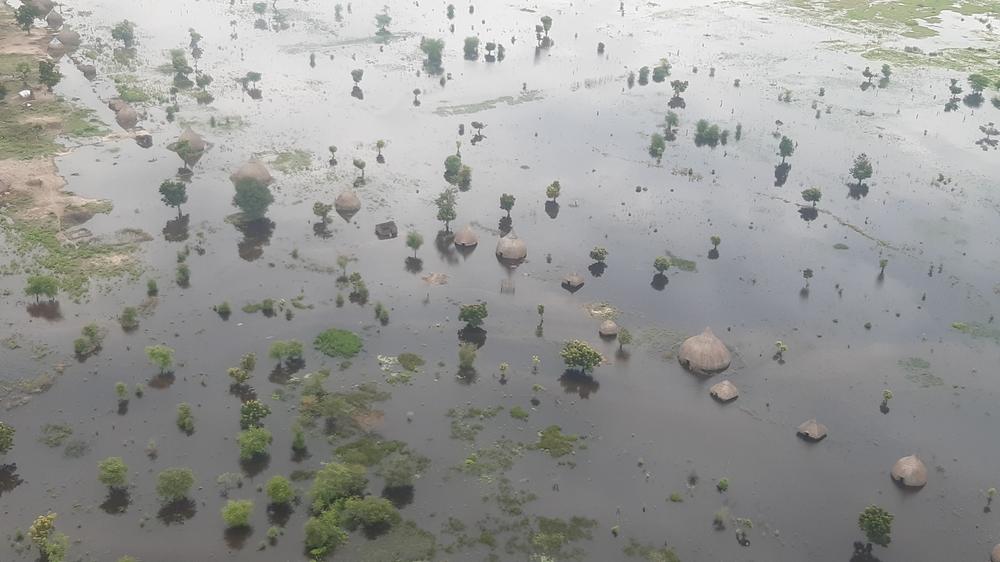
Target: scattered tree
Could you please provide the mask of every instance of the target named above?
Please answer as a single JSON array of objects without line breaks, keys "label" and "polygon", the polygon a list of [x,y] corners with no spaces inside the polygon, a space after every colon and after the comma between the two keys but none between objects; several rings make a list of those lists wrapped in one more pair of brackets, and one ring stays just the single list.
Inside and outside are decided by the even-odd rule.
[{"label": "scattered tree", "polygon": [[561,191],[561,187],[560,182],[557,180],[551,183],[546,189],[546,196],[554,202],[560,195]]},{"label": "scattered tree", "polygon": [[875,544],[885,547],[891,542],[891,526],[894,516],[881,507],[872,505],[865,508],[859,516],[858,521],[859,528],[864,532],[868,541]]},{"label": "scattered tree", "polygon": [[166,180],[160,184],[159,192],[161,195],[161,200],[166,206],[177,208],[178,218],[181,218],[181,205],[187,202],[186,184],[180,181]]},{"label": "scattered tree", "polygon": [[566,343],[560,353],[568,369],[577,369],[584,373],[593,368],[601,364],[603,358],[600,353],[589,344],[579,340],[573,340]]},{"label": "scattered tree", "polygon": [[407,234],[406,243],[407,247],[413,250],[414,254],[414,258],[416,258],[417,252],[424,242],[423,237],[421,234],[415,231],[411,231]]},{"label": "scattered tree", "polygon": [[320,202],[316,201],[313,206],[313,213],[324,223],[329,222],[329,214],[333,209],[333,205]]},{"label": "scattered tree", "polygon": [[15,19],[18,26],[19,27],[30,35],[30,31],[35,19],[36,19],[42,16],[32,4],[23,4],[15,10]]},{"label": "scattered tree", "polygon": [[272,342],[269,352],[269,357],[281,363],[288,363],[296,361],[301,361],[303,356],[303,344],[297,340],[279,341]]},{"label": "scattered tree", "polygon": [[121,457],[108,457],[98,464],[99,473],[98,476],[99,481],[110,488],[119,489],[126,487],[128,478],[128,468]]},{"label": "scattered tree", "polygon": [[856,157],[850,171],[851,176],[861,185],[864,181],[873,175],[873,167],[867,155],[863,153]]},{"label": "scattered tree", "polygon": [[195,427],[195,423],[190,404],[182,403],[177,406],[177,413],[176,424],[180,430],[188,435],[193,434]]},{"label": "scattered tree", "polygon": [[0,421],[0,454],[5,454],[14,446],[14,436],[16,432],[14,428],[5,422]]},{"label": "scattered tree", "polygon": [[134,46],[135,35],[134,34],[135,24],[127,20],[123,20],[115,25],[112,29],[111,36],[113,40],[122,42],[125,48],[130,48]]},{"label": "scattered tree", "polygon": [[669,268],[671,266],[671,262],[670,258],[664,256],[660,256],[655,258],[653,266],[659,275],[663,275]]},{"label": "scattered tree", "polygon": [[387,29],[393,19],[388,14],[388,7],[386,6],[381,13],[375,14],[376,25],[378,29],[376,33],[379,35],[391,35],[391,32]]},{"label": "scattered tree", "polygon": [[500,208],[507,212],[507,217],[510,217],[510,212],[514,206],[515,200],[515,196],[507,193],[503,193],[500,197]]},{"label": "scattered tree", "polygon": [[807,202],[811,202],[813,207],[821,200],[822,194],[820,188],[813,187],[802,191],[800,196]]},{"label": "scattered tree", "polygon": [[445,231],[449,231],[449,223],[457,218],[457,215],[455,207],[456,203],[456,190],[453,188],[447,188],[439,194],[435,200],[435,204],[438,208],[437,219],[445,223]]},{"label": "scattered tree", "polygon": [[795,150],[795,145],[793,141],[786,136],[782,136],[782,137],[779,143],[779,154],[782,158],[781,164],[785,164],[785,159],[793,154]]},{"label": "scattered tree", "polygon": [[445,44],[442,39],[430,39],[425,37],[421,39],[420,48],[427,58],[424,62],[424,67],[427,72],[431,74],[439,74],[443,72],[442,63],[442,54]]},{"label": "scattered tree", "polygon": [[596,246],[589,252],[589,257],[596,262],[603,264],[608,256],[608,251],[603,247]]},{"label": "scattered tree", "polygon": [[194,474],[191,469],[185,468],[169,468],[162,471],[158,476],[156,488],[156,492],[164,503],[170,503],[181,500],[186,499],[195,481]]},{"label": "scattered tree", "polygon": [[463,47],[464,53],[464,59],[474,61],[478,60],[479,54],[478,50],[480,42],[478,37],[471,36],[465,38]]},{"label": "scattered tree", "polygon": [[164,374],[172,366],[174,358],[174,350],[166,345],[159,344],[146,347],[145,352],[150,362],[155,366],[159,368],[161,374]]},{"label": "scattered tree", "polygon": [[317,471],[315,477],[311,491],[312,503],[312,511],[317,512],[323,512],[334,506],[342,500],[362,494],[368,482],[365,467],[359,465],[330,462]]},{"label": "scattered tree", "polygon": [[25,292],[28,296],[34,296],[37,303],[42,295],[47,297],[50,301],[54,299],[58,293],[59,283],[55,277],[44,275],[34,275],[28,277]]},{"label": "scattered tree", "polygon": [[288,505],[295,497],[295,491],[288,479],[280,475],[276,475],[269,480],[266,485],[266,492],[269,499],[272,504],[281,505]]},{"label": "scattered tree", "polygon": [[658,164],[660,164],[665,150],[665,141],[664,136],[658,133],[654,133],[651,137],[650,145],[648,151],[651,157],[656,158]]},{"label": "scattered tree", "polygon": [[269,446],[272,441],[272,435],[270,431],[265,428],[253,427],[239,433],[237,440],[240,450],[239,458],[243,461],[247,461],[267,455]]},{"label": "scattered tree", "polygon": [[271,408],[258,400],[255,399],[244,402],[241,406],[240,411],[240,428],[245,430],[254,427],[261,427],[263,419],[267,417],[271,412]]},{"label": "scattered tree", "polygon": [[633,340],[631,333],[625,328],[620,328],[619,332],[617,337],[619,345],[619,351],[623,350],[625,345],[631,344]]},{"label": "scattered tree", "polygon": [[488,315],[487,306],[485,302],[465,305],[460,306],[459,320],[465,322],[467,328],[476,328],[480,326]]},{"label": "scattered tree", "polygon": [[221,511],[222,518],[229,528],[249,527],[249,519],[253,509],[253,500],[228,500],[226,504]]},{"label": "scattered tree", "polygon": [[266,213],[269,206],[274,201],[273,196],[269,188],[262,183],[251,180],[241,180],[235,183],[235,194],[233,200],[233,204],[241,210],[247,220],[254,220],[262,218]]}]

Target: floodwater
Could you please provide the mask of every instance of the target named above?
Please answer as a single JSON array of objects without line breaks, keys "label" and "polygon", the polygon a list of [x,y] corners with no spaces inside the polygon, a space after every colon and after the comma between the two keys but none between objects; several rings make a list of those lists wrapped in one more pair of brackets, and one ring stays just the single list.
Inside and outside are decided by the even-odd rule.
[{"label": "floodwater", "polygon": [[[866,59],[827,48],[827,41],[861,41],[858,36],[751,4],[686,2],[679,6],[591,1],[457,6],[452,34],[443,2],[389,3],[393,38],[376,42],[374,16],[384,3],[356,3],[338,24],[332,2],[279,0],[288,30],[260,30],[249,2],[79,0],[64,11],[88,46],[110,40],[110,25],[124,18],[137,23],[137,69],[129,72],[101,54],[98,79],[90,84],[66,62],[58,92],[96,109],[111,124],[112,75],[132,73],[149,87],[167,91],[171,77],[156,71],[195,29],[202,35],[200,69],[214,76],[213,103],[202,107],[183,95],[175,122],[167,122],[162,104],[142,105],[155,145],[144,150],[128,139],[77,148],[56,161],[73,193],[114,201],[114,210],[84,225],[99,236],[135,226],[155,237],[141,246],[147,272],[139,281],[95,279],[88,300],[60,300],[60,320],[31,317],[18,275],[5,278],[2,337],[17,333],[23,346],[4,352],[4,378],[35,376],[65,362],[54,388],[2,416],[19,431],[0,481],[4,528],[8,535],[50,509],[73,542],[70,559],[109,560],[128,554],[143,560],[307,560],[302,547],[307,501],[295,508],[277,545],[257,550],[269,525],[260,486],[273,475],[317,468],[333,459],[333,448],[319,432],[309,435],[309,458],[293,460],[290,447],[298,390],[275,400],[267,351],[272,339],[306,342],[305,373],[329,367],[331,391],[373,380],[390,393],[377,434],[402,441],[432,460],[401,515],[438,536],[438,560],[528,559],[518,552],[483,545],[444,552],[453,539],[440,531],[450,515],[473,528],[491,514],[508,519],[487,496],[498,484],[454,471],[471,452],[505,438],[528,445],[551,423],[584,438],[568,466],[539,451],[525,451],[502,476],[539,498],[522,506],[527,516],[595,518],[594,538],[573,543],[583,560],[621,560],[627,540],[673,548],[681,560],[850,561],[861,509],[875,503],[895,514],[891,546],[873,551],[882,560],[982,560],[1000,537],[998,514],[984,512],[985,490],[999,484],[997,342],[956,332],[952,322],[990,324],[998,298],[998,153],[976,147],[980,124],[1000,117],[991,104],[944,113],[949,71],[896,67],[888,88],[860,89]],[[226,369],[252,350],[260,360],[252,385],[275,412],[265,422],[275,435],[268,464],[229,496],[256,500],[252,533],[243,545],[225,533],[216,476],[247,469],[238,463],[239,399],[229,394]],[[229,173],[255,154],[265,161],[294,148],[312,153],[310,169],[288,174],[275,170],[270,235],[249,239],[224,219],[234,211]],[[181,132],[188,122],[213,145],[197,165],[187,193],[188,240],[168,241],[163,228],[177,213],[159,202],[158,185],[176,173],[181,161],[164,147]],[[443,163],[458,141],[473,175],[471,190],[460,194],[453,230],[472,222],[482,242],[469,256],[434,241],[441,226],[431,200],[444,188]],[[658,166],[648,154],[649,135],[661,130],[671,92],[668,83],[628,86],[626,75],[665,57],[673,64],[670,79],[689,80],[677,135]],[[672,345],[710,325],[735,354],[727,373],[700,380],[673,360]],[[180,525],[158,519],[155,474],[171,466],[190,466],[198,478],[194,515]],[[487,341],[479,352],[474,383],[457,379],[458,303],[488,302]],[[331,201],[355,179],[354,157],[367,160],[362,210],[348,222],[333,214],[327,238],[314,233],[313,201]],[[449,407],[528,408],[527,422],[499,413],[472,443],[449,438]],[[516,195],[512,228],[528,245],[528,260],[511,271],[494,257],[502,192]],[[130,506],[109,515],[95,464],[106,456],[122,456],[131,469]],[[558,352],[564,340],[592,341],[608,359],[584,385],[567,382]],[[345,370],[307,344],[330,326],[354,330],[364,338],[364,351]],[[338,255],[352,255],[371,292],[368,306],[335,306]],[[590,303],[609,303],[637,339],[624,355],[599,338]],[[887,473],[898,457],[918,454],[930,469],[929,485],[915,493],[896,488]],[[376,356],[418,352],[427,363],[408,385],[386,385]],[[36,441],[44,423],[67,422],[90,448],[76,459]],[[115,320],[121,308],[144,301],[146,277],[159,280],[159,301],[135,333],[124,334]],[[175,379],[157,389],[142,348],[161,341],[176,349]],[[109,328],[101,353],[81,363],[72,358],[72,340],[89,321]],[[420,36],[444,37],[446,86],[421,71]],[[702,117],[732,131],[742,123],[742,139],[711,149],[693,144],[695,122]],[[311,309],[295,309],[291,320],[241,312],[243,304],[300,295]],[[507,57],[499,63],[462,60],[462,37],[502,41]],[[850,198],[848,169],[862,151],[876,169],[865,197]],[[651,285],[654,257],[668,253],[697,262],[695,271],[670,270],[661,291]],[[798,141],[788,180],[776,188],[777,131]],[[752,518],[749,547],[738,544],[735,523],[717,531],[712,515],[725,505],[733,517]],[[414,228],[425,236],[420,273],[407,270],[405,233]],[[795,427],[811,417],[830,427],[830,437],[814,445],[796,438]],[[116,381],[152,386],[119,415],[113,387]],[[800,191],[816,185],[824,192],[815,221],[799,216]],[[707,388],[725,377],[741,388],[738,401],[719,406]],[[192,403],[198,429],[188,437],[175,428],[176,404]],[[546,13],[553,18],[552,47],[535,52],[534,24]],[[190,245],[191,286],[173,283],[176,252]],[[235,80],[249,71],[261,72],[261,100],[250,99]],[[545,187],[558,178],[563,188],[556,217],[545,212]],[[595,278],[587,253],[598,244],[609,250],[607,271]],[[378,241],[373,227],[389,219],[399,224],[400,238]],[[355,550],[368,539],[358,532],[334,559],[361,559]],[[571,295],[558,282],[575,271],[587,284]],[[363,100],[351,96],[353,68],[363,68]],[[30,559],[7,541],[0,546],[2,560]],[[388,326],[373,319],[376,300],[391,309]],[[227,322],[210,309],[224,300],[235,308]],[[486,123],[485,139],[473,145],[471,121]],[[209,118],[239,120],[241,128],[209,127]],[[776,339],[789,346],[782,364],[772,359]],[[545,304],[544,332],[536,336],[537,304]],[[885,388],[894,392],[886,415],[878,408]],[[421,276],[446,273],[446,285],[430,285]],[[384,165],[375,161],[377,139],[386,140]],[[142,451],[151,438],[159,445],[155,461]],[[338,145],[337,167],[326,164],[330,144]],[[717,259],[710,259],[711,235],[721,236]],[[32,356],[38,343],[52,351],[39,361]],[[501,362],[511,364],[504,384],[498,375]],[[725,494],[714,489],[721,477],[731,482]]]}]

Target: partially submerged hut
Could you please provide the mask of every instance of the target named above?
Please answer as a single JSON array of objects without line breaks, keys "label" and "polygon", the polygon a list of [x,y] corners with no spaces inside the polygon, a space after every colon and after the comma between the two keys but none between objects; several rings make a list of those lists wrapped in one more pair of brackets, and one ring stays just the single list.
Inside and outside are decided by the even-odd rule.
[{"label": "partially submerged hut", "polygon": [[208,145],[200,135],[195,132],[188,126],[178,138],[177,141],[168,145],[168,149],[175,152],[189,168],[195,165],[203,155]]},{"label": "partially submerged hut", "polygon": [[565,289],[571,292],[574,292],[581,288],[585,283],[584,278],[580,275],[576,273],[571,273],[563,278],[562,285]]},{"label": "partially submerged hut", "polygon": [[722,341],[716,337],[710,328],[706,328],[703,332],[684,341],[679,350],[678,357],[680,364],[693,373],[706,375],[720,372],[726,370],[731,362],[731,354]]},{"label": "partially submerged hut", "polygon": [[54,10],[50,10],[48,14],[45,19],[49,28],[54,30],[58,29],[62,26],[64,22],[64,18],[60,13]]},{"label": "partially submerged hut", "polygon": [[251,159],[239,167],[236,171],[231,174],[230,179],[235,185],[244,182],[253,182],[264,186],[268,186],[273,182],[273,178],[265,165],[257,159]]},{"label": "partially submerged hut", "polygon": [[116,121],[123,129],[128,130],[134,128],[138,122],[138,113],[130,105],[126,104],[115,114]]},{"label": "partially submerged hut", "polygon": [[469,248],[477,246],[479,242],[479,238],[475,231],[471,227],[471,225],[467,225],[457,232],[454,237],[454,242],[455,246]]},{"label": "partially submerged hut", "polygon": [[512,230],[507,235],[500,238],[496,247],[496,256],[503,261],[510,263],[517,263],[525,259],[527,254],[527,250],[525,242],[519,238]]},{"label": "partially submerged hut", "polygon": [[341,215],[346,220],[348,220],[361,209],[361,201],[355,192],[351,190],[345,190],[338,195],[334,202],[334,207],[337,213]]},{"label": "partially submerged hut", "polygon": [[67,29],[64,29],[55,36],[59,41],[69,49],[73,49],[80,46],[81,38],[79,33],[75,31]]},{"label": "partially submerged hut", "polygon": [[908,487],[921,487],[927,484],[927,469],[923,462],[915,455],[911,455],[899,459],[894,465],[891,470],[891,476],[893,480],[902,485]]},{"label": "partially submerged hut", "polygon": [[739,397],[739,391],[736,386],[727,379],[720,382],[714,385],[710,388],[710,395],[717,400],[724,403],[732,401]]},{"label": "partially submerged hut", "polygon": [[826,437],[828,433],[827,427],[814,419],[810,419],[802,423],[797,429],[797,435],[808,441],[816,442],[820,441]]},{"label": "partially submerged hut", "polygon": [[613,320],[607,319],[609,320],[604,320],[599,328],[599,335],[603,338],[610,338],[617,337],[619,331],[619,327]]}]

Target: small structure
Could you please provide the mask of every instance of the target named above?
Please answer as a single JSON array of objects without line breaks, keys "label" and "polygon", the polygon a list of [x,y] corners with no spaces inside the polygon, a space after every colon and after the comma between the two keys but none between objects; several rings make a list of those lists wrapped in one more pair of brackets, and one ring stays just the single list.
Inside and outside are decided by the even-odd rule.
[{"label": "small structure", "polygon": [[915,455],[911,455],[899,459],[894,465],[891,470],[891,478],[898,484],[908,487],[923,487],[927,482],[927,469],[923,462]]},{"label": "small structure", "polygon": [[83,75],[86,79],[91,80],[95,79],[97,74],[97,70],[94,64],[90,64],[78,63],[76,67]]},{"label": "small structure", "polygon": [[337,213],[341,215],[346,220],[348,220],[361,209],[361,201],[355,192],[351,190],[345,190],[337,196],[334,202],[334,207]]},{"label": "small structure", "polygon": [[25,89],[18,92],[19,99],[26,101],[35,99],[32,90],[28,89]]},{"label": "small structure", "polygon": [[138,122],[138,113],[130,105],[126,104],[115,114],[116,121],[123,129],[128,130],[136,126]]},{"label": "small structure", "polygon": [[526,258],[527,252],[525,241],[519,239],[513,230],[506,235],[500,238],[496,247],[496,256],[501,260],[511,264],[517,264]]},{"label": "small structure", "polygon": [[714,385],[710,388],[710,394],[712,397],[720,402],[725,403],[732,401],[739,397],[739,389],[727,379],[720,382]]},{"label": "small structure", "polygon": [[600,337],[605,338],[613,338],[618,336],[619,330],[619,326],[612,320],[608,319],[608,320],[603,321],[599,329],[599,333]]},{"label": "small structure", "polygon": [[273,181],[273,178],[265,165],[257,159],[251,159],[242,165],[234,172],[230,176],[231,181],[236,184],[246,181],[254,182],[266,186],[270,185]]},{"label": "small structure", "polygon": [[152,147],[153,143],[153,138],[151,134],[147,131],[140,128],[134,132],[133,138],[134,138],[138,146],[144,148],[148,148]]},{"label": "small structure", "polygon": [[563,288],[571,292],[575,292],[583,286],[585,282],[583,277],[577,273],[573,273],[563,277],[562,284]]},{"label": "small structure", "polygon": [[176,142],[170,144],[167,148],[177,154],[188,168],[193,167],[200,159],[204,154],[209,144],[198,134],[189,127],[187,127],[178,138]]},{"label": "small structure", "polygon": [[1000,562],[1000,544],[998,544],[991,550],[991,562]]},{"label": "small structure", "polygon": [[467,225],[457,232],[454,237],[454,246],[462,248],[472,248],[477,246],[479,242],[479,236],[472,230],[471,225]]},{"label": "small structure", "polygon": [[38,14],[45,14],[50,12],[55,6],[55,2],[52,0],[30,0],[25,3],[34,8]]},{"label": "small structure", "polygon": [[49,28],[54,30],[58,29],[62,26],[64,22],[64,18],[61,14],[54,10],[50,10],[48,14],[45,19]]},{"label": "small structure", "polygon": [[80,46],[81,38],[79,33],[75,31],[67,29],[64,29],[58,33],[56,37],[67,49],[73,49]]},{"label": "small structure", "polygon": [[797,435],[807,441],[816,442],[823,440],[828,435],[828,430],[826,426],[818,422],[814,419],[810,419],[798,426],[797,431]]},{"label": "small structure", "polygon": [[66,53],[66,47],[58,38],[54,38],[48,43],[47,47],[49,52],[52,56],[57,58]]},{"label": "small structure", "polygon": [[381,240],[383,240],[397,237],[398,233],[397,224],[393,221],[389,221],[380,223],[375,226],[375,235]]},{"label": "small structure", "polygon": [[123,99],[119,98],[113,98],[109,100],[108,105],[109,109],[116,113],[128,105]]},{"label": "small structure", "polygon": [[721,340],[715,336],[710,328],[706,328],[703,332],[684,341],[679,350],[678,359],[682,366],[695,374],[708,375],[724,371],[728,368],[731,362],[731,356],[729,351]]}]

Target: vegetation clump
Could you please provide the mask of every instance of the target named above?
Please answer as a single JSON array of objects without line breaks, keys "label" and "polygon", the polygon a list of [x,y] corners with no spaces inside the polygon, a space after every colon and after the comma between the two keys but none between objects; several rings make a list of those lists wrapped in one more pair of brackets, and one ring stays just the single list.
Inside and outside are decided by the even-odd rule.
[{"label": "vegetation clump", "polygon": [[560,427],[556,425],[551,425],[537,434],[539,438],[538,442],[529,446],[530,449],[544,451],[550,454],[554,458],[558,458],[574,452],[575,444],[579,438],[577,436],[563,433]]},{"label": "vegetation clump", "polygon": [[314,341],[314,347],[319,351],[331,357],[342,357],[347,358],[354,357],[362,349],[362,342],[361,338],[352,332],[346,330],[336,329],[329,329],[318,335]]}]

